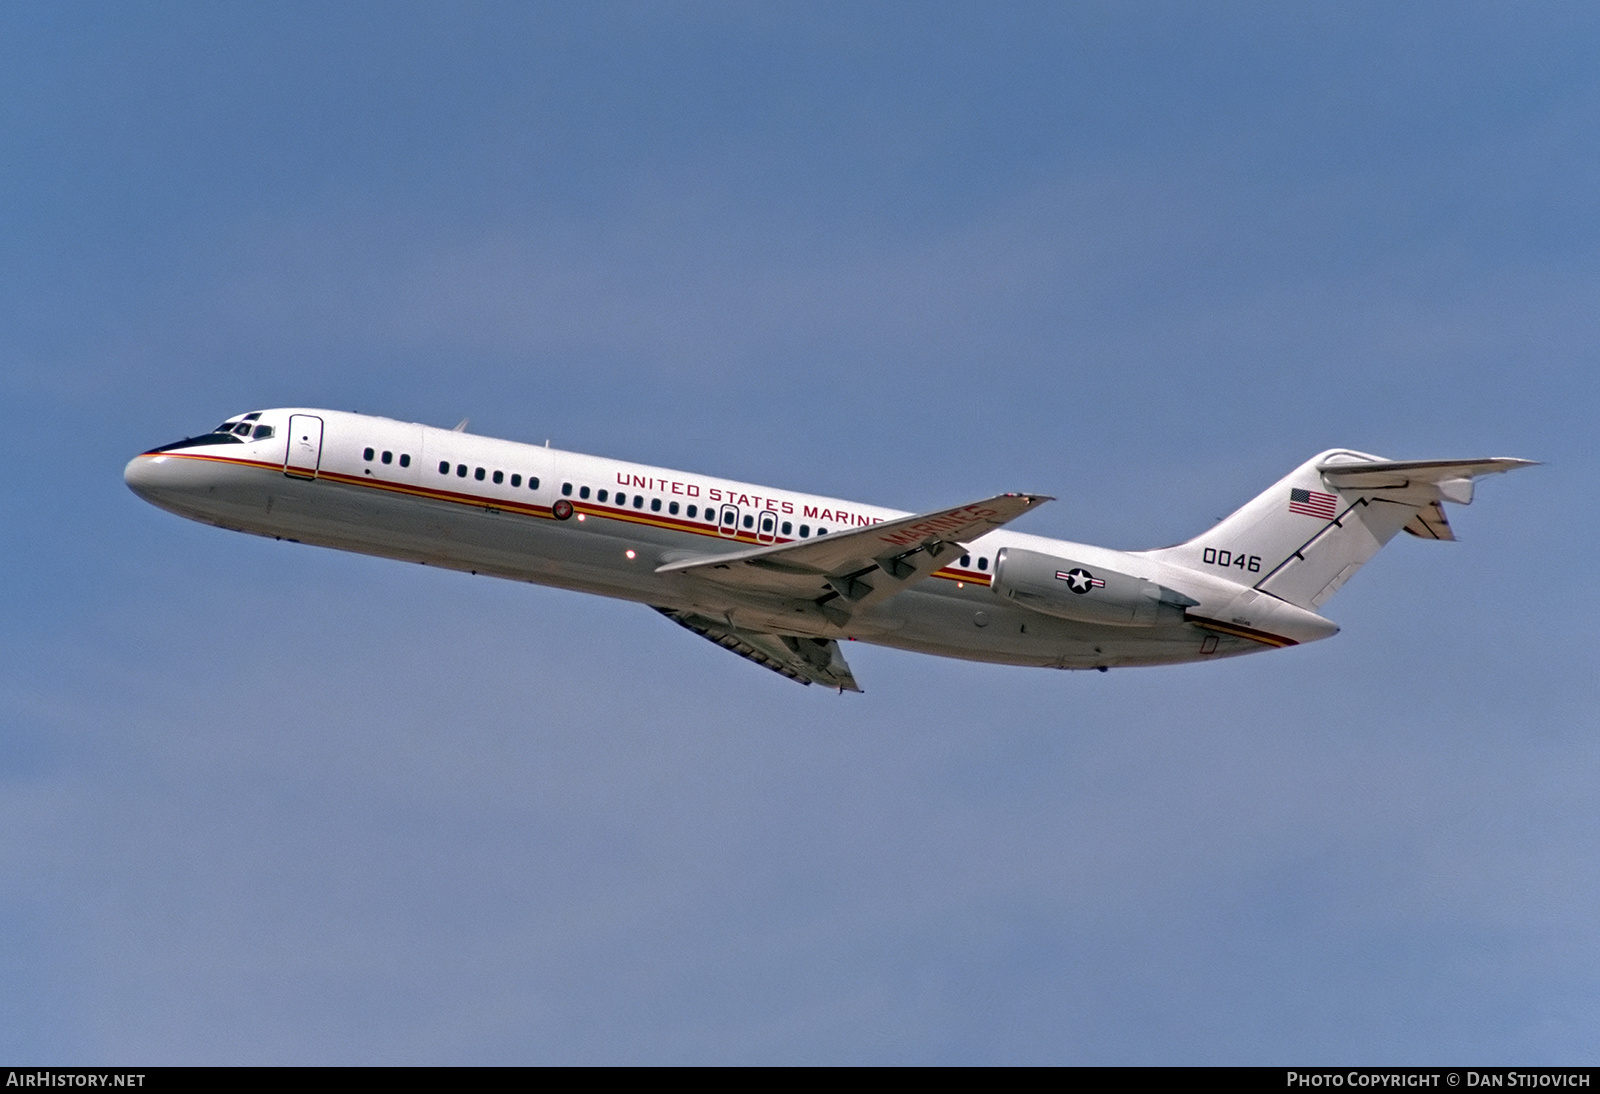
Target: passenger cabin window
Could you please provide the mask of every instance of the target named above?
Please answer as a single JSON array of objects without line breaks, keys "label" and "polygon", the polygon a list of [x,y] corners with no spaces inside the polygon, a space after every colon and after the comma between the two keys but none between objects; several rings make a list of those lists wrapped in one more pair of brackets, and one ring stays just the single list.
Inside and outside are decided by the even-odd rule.
[{"label": "passenger cabin window", "polygon": [[979,571],[986,571],[988,568],[988,559],[985,557],[980,557],[978,564]]},{"label": "passenger cabin window", "polygon": [[598,490],[597,496],[597,500],[603,503],[608,501],[609,493],[607,489],[601,488],[603,489]]},{"label": "passenger cabin window", "polygon": [[522,478],[520,474],[514,473],[511,476],[510,485],[514,487],[520,487]]},{"label": "passenger cabin window", "polygon": [[448,475],[450,471],[450,463],[447,461],[442,461],[439,465],[439,473],[443,475]]},{"label": "passenger cabin window", "polygon": [[464,478],[467,476],[468,472],[467,466],[463,464],[459,464],[456,468],[457,477]]},{"label": "passenger cabin window", "polygon": [[799,528],[799,534],[801,538],[808,538],[810,534],[810,526],[803,524]]},{"label": "passenger cabin window", "polygon": [[686,514],[688,518],[696,518],[698,513],[698,507],[694,504],[687,505]]},{"label": "passenger cabin window", "polygon": [[562,483],[561,492],[563,496],[570,496],[572,493],[572,485],[570,482]]},{"label": "passenger cabin window", "polygon": [[480,481],[484,481],[486,474],[484,467],[478,467],[475,471],[474,476],[475,480]]},{"label": "passenger cabin window", "polygon": [[657,498],[653,498],[650,503],[650,507],[653,512],[660,512],[662,507],[661,499]]},{"label": "passenger cabin window", "polygon": [[368,462],[372,461],[375,455],[374,449],[369,447],[364,449],[363,454],[363,459]]},{"label": "passenger cabin window", "polygon": [[680,510],[679,502],[673,501],[669,503],[669,514],[673,515],[677,515]]},{"label": "passenger cabin window", "polygon": [[493,472],[492,479],[493,483],[500,484],[504,481],[503,471],[497,470]]},{"label": "passenger cabin window", "polygon": [[971,564],[971,559],[970,555],[963,555],[959,562],[962,567],[969,567]]},{"label": "passenger cabin window", "polygon": [[586,485],[580,487],[579,492],[579,497],[586,500],[590,497],[591,489]]},{"label": "passenger cabin window", "polygon": [[633,507],[636,509],[643,509],[644,499],[642,495],[635,495],[633,499]]},{"label": "passenger cabin window", "polygon": [[784,521],[781,530],[783,535],[787,536],[791,534],[792,526],[792,522]]},{"label": "passenger cabin window", "polygon": [[529,476],[528,485],[531,490],[538,490],[540,480],[536,477]]},{"label": "passenger cabin window", "polygon": [[393,460],[393,455],[391,451],[384,451],[381,456],[381,462],[384,464],[391,464]]},{"label": "passenger cabin window", "polygon": [[754,524],[754,517],[748,514],[743,517],[743,527],[747,528],[752,528]]},{"label": "passenger cabin window", "polygon": [[410,463],[410,458],[409,454],[403,454],[400,455],[399,463],[401,467],[409,467]]}]

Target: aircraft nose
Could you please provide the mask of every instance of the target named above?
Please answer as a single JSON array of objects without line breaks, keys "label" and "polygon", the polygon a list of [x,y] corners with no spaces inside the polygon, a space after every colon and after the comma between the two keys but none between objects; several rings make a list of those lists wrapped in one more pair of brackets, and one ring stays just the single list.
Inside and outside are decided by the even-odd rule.
[{"label": "aircraft nose", "polygon": [[161,455],[143,454],[130,460],[124,470],[124,481],[134,493],[145,500],[159,505],[179,485],[176,480],[175,468],[168,466],[177,462]]}]

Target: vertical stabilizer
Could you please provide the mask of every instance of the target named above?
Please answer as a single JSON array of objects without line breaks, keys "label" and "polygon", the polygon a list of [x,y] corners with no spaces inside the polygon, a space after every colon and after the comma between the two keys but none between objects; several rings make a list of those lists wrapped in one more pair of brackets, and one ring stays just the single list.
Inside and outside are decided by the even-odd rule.
[{"label": "vertical stabilizer", "polygon": [[1530,465],[1532,461],[1500,458],[1444,461],[1389,461],[1371,455],[1343,449],[1324,452],[1304,463],[1238,511],[1186,544],[1151,552],[1150,556],[1254,588],[1300,607],[1315,610],[1331,597],[1357,570],[1403,528],[1438,539],[1452,539],[1440,502],[1470,503],[1473,478]]}]

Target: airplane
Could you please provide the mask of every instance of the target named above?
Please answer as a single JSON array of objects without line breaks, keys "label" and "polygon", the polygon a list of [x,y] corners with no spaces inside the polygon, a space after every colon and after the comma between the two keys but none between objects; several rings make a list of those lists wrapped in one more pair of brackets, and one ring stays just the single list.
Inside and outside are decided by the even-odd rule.
[{"label": "airplane", "polygon": [[1534,464],[1513,458],[1395,461],[1347,449],[1326,450],[1298,466],[1236,512],[1187,542],[1155,550],[1119,551],[1010,531],[1004,526],[1052,498],[1009,492],[921,514],[492,438],[385,418],[320,409],[284,408],[233,415],[210,432],[140,453],[125,466],[125,482],[143,500],[187,518],[231,530],[645,603],[690,631],[798,683],[860,691],[839,642],[857,641],[982,662],[1067,669],[1162,665],[1222,658],[1317,641],[1340,629],[1316,611],[1398,531],[1433,540],[1455,539],[1442,503],[1470,503],[1476,478]]}]

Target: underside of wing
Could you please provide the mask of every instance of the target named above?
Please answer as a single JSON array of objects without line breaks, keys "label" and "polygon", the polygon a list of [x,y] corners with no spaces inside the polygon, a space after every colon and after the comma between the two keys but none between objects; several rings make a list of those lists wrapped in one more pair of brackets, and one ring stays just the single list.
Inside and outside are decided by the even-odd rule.
[{"label": "underside of wing", "polygon": [[698,614],[656,606],[657,611],[689,630],[743,657],[804,685],[816,683],[843,691],[860,691],[836,641],[806,637],[750,632]]},{"label": "underside of wing", "polygon": [[964,552],[963,543],[988,533],[1050,498],[1032,494],[1007,494],[950,509],[898,519],[804,541],[670,562],[658,568],[657,573],[684,573],[733,590],[786,597],[814,603],[831,618],[843,623],[858,608],[869,606],[932,574]]}]

